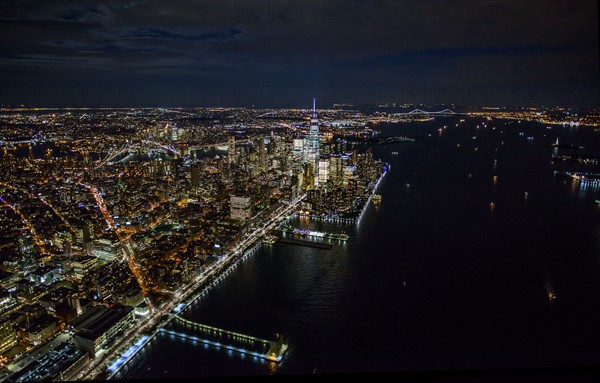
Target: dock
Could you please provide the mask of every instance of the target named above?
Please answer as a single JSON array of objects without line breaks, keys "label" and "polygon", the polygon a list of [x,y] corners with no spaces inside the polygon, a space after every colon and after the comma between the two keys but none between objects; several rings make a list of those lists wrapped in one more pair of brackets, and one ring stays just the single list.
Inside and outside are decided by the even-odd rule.
[{"label": "dock", "polygon": [[292,235],[296,238],[302,238],[306,237],[319,239],[336,240],[344,241],[348,240],[349,236],[344,232],[340,233],[320,232],[312,230],[305,229],[295,228],[291,226],[283,224],[277,230],[284,234]]},{"label": "dock", "polygon": [[280,363],[283,359],[288,348],[287,342],[281,334],[276,334],[276,340],[271,340],[263,339],[249,335],[239,333],[192,321],[176,314],[175,321],[184,327],[180,330],[173,328],[160,328],[160,332],[169,336],[178,337],[228,350],[250,355],[270,361]]},{"label": "dock", "polygon": [[275,242],[278,244],[288,244],[297,245],[329,250],[334,246],[329,243],[318,242],[304,239],[294,238],[281,238]]}]

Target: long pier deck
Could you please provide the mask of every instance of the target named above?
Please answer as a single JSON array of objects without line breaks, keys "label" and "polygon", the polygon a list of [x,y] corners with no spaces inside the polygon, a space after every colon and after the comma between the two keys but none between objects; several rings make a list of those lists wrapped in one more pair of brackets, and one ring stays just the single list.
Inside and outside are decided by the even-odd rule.
[{"label": "long pier deck", "polygon": [[176,315],[174,318],[176,322],[185,327],[185,332],[163,327],[159,329],[160,332],[186,339],[197,341],[218,347],[254,356],[278,363],[282,361],[288,347],[282,336],[277,334],[277,340],[269,340],[256,337],[195,322]]},{"label": "long pier deck", "polygon": [[318,232],[318,231],[296,228],[284,224],[275,230],[283,233],[297,237],[303,238],[304,237],[320,239],[346,241],[349,237],[348,235],[342,232],[343,233]]},{"label": "long pier deck", "polygon": [[310,240],[295,238],[280,238],[274,243],[279,244],[288,244],[305,246],[312,247],[329,250],[334,246],[330,243],[318,242]]}]

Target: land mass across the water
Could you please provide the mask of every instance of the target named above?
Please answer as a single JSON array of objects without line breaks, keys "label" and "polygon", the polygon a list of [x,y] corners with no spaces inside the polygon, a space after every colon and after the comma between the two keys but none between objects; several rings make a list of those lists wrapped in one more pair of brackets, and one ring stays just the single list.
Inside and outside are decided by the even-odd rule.
[{"label": "land mass across the water", "polygon": [[344,139],[351,143],[361,143],[373,145],[381,145],[398,143],[405,142],[412,142],[417,140],[421,140],[421,137],[416,136],[412,137],[404,136],[383,136],[367,137],[345,136]]}]

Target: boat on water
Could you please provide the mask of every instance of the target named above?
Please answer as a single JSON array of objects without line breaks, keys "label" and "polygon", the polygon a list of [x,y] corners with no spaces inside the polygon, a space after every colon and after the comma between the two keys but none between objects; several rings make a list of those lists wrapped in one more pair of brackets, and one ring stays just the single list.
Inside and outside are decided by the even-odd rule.
[{"label": "boat on water", "polygon": [[554,292],[553,291],[549,291],[548,293],[548,297],[550,301],[552,301],[556,300],[556,296]]},{"label": "boat on water", "polygon": [[377,204],[381,202],[381,195],[377,194],[373,194],[371,197],[372,201]]},{"label": "boat on water", "polygon": [[396,151],[392,151],[391,154],[394,155],[398,155],[398,152]]}]

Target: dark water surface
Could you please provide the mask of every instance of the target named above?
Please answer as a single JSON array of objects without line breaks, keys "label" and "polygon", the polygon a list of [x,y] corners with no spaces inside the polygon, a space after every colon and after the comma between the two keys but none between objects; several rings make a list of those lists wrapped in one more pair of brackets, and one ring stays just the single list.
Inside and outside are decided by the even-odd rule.
[{"label": "dark water surface", "polygon": [[[576,181],[553,174],[553,170],[587,170],[583,165],[552,164],[553,144],[558,136],[561,143],[584,145],[587,151],[600,153],[599,133],[588,127],[570,128],[496,120],[445,118],[433,122],[379,126],[384,134],[420,136],[420,141],[373,147],[374,156],[390,163],[392,167],[377,189],[383,198],[379,207],[371,203],[359,224],[342,224],[294,219],[294,225],[326,231],[346,231],[351,239],[328,250],[288,245],[264,245],[183,316],[202,323],[270,339],[279,331],[288,338],[290,349],[280,366],[211,347],[165,336],[155,339],[122,373],[123,378],[163,378],[208,376],[406,371],[431,370],[597,366],[600,359],[600,212],[594,200],[600,198],[597,188],[582,188]],[[557,297],[552,302],[548,297],[550,291]]]}]

